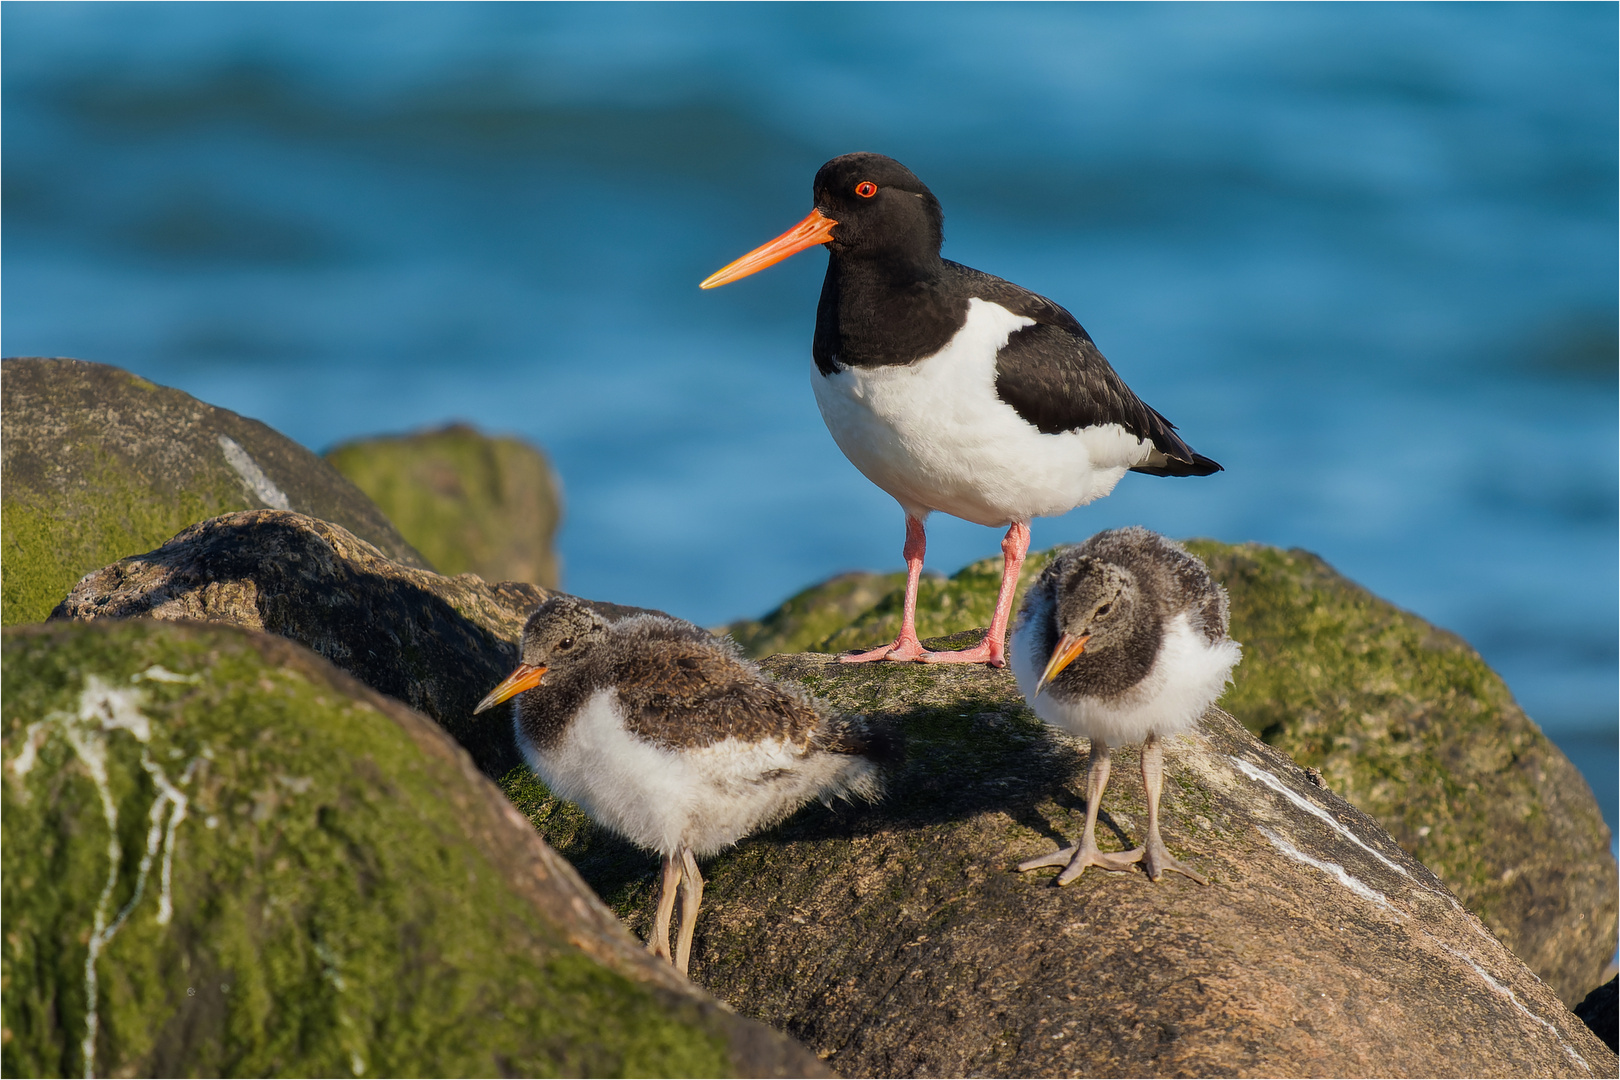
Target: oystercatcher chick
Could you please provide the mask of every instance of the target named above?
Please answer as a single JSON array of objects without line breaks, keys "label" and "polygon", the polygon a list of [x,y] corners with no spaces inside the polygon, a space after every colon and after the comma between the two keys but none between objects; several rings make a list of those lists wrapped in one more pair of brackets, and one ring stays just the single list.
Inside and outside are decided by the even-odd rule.
[{"label": "oystercatcher chick", "polygon": [[[642,614],[611,623],[572,596],[555,596],[540,606],[526,622],[517,669],[475,707],[476,714],[518,695],[514,724],[518,747],[555,796],[578,804],[595,821],[664,859],[649,950],[686,972],[704,882],[695,860],[717,853],[749,833],[778,822],[815,797],[827,802],[836,796],[876,799],[882,791],[879,765],[897,757],[898,744],[885,733],[859,730],[790,684],[773,681],[741,656],[735,645],[680,619]],[[677,943],[672,956],[668,932],[678,890],[681,898]]]},{"label": "oystercatcher chick", "polygon": [[[1208,885],[1207,879],[1170,856],[1159,834],[1158,811],[1163,772],[1162,738],[1191,729],[1223,689],[1242,652],[1228,637],[1228,599],[1202,562],[1175,543],[1140,526],[1102,532],[1056,558],[1027,591],[1012,637],[1012,665],[1021,690],[1038,716],[1048,724],[1090,740],[1085,827],[1079,844],[1020,863],[1020,872],[1047,866],[1065,866],[1056,883],[1068,884],[1090,866],[1121,871],[1140,861],[1153,881],[1169,869]],[[1142,741],[1141,769],[1148,805],[1147,837],[1143,846],[1121,853],[1101,853],[1095,841],[1096,818],[1110,772],[1110,745]]]},{"label": "oystercatcher chick", "polygon": [[[819,243],[831,253],[817,311],[811,380],[821,413],[837,445],[860,471],[899,502],[907,522],[903,552],[908,572],[901,630],[894,644],[842,657],[847,663],[884,659],[1005,664],[1004,639],[1020,568],[1028,551],[1031,518],[1061,514],[1107,495],[1128,470],[1163,476],[1203,476],[1222,470],[1220,464],[1191,450],[1168,420],[1140,400],[1118,376],[1072,314],[1044,296],[941,257],[943,212],[939,201],[908,168],[878,153],[853,153],[830,160],[815,175],[812,212],[792,230],[724,267],[701,283],[707,289],[737,280]],[[957,652],[927,652],[914,627],[917,589],[925,552],[925,520],[935,510],[986,526],[1005,527],[1003,575],[992,623],[978,646]]]}]

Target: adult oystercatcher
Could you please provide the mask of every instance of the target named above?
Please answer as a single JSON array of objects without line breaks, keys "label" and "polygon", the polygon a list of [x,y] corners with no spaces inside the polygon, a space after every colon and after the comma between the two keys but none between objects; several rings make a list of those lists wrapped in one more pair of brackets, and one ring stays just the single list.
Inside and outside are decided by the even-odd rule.
[{"label": "adult oystercatcher", "polygon": [[[770,680],[732,644],[682,620],[644,613],[611,623],[574,597],[555,595],[530,615],[521,638],[521,664],[474,709],[477,714],[519,694],[513,725],[520,750],[554,795],[577,804],[596,822],[664,858],[649,949],[686,973],[703,884],[695,858],[714,854],[749,833],[781,820],[813,798],[829,801],[836,796],[877,799],[882,788],[879,765],[898,757],[898,742],[885,732],[860,730],[790,684]],[[682,901],[676,946],[672,956],[668,932],[678,890]]]},{"label": "adult oystercatcher", "polygon": [[[1051,725],[1090,740],[1085,827],[1079,844],[1020,863],[1019,871],[1064,865],[1057,884],[1068,884],[1090,866],[1121,871],[1140,861],[1153,881],[1169,869],[1208,885],[1207,879],[1170,856],[1159,834],[1158,813],[1163,771],[1161,738],[1190,729],[1220,694],[1241,655],[1240,646],[1228,638],[1228,599],[1202,562],[1174,542],[1139,526],[1099,533],[1051,562],[1026,594],[1013,633],[1012,665],[1021,690],[1039,717]],[[1105,853],[1096,848],[1095,824],[1110,772],[1110,744],[1143,741],[1141,769],[1148,805],[1147,836],[1142,846],[1124,853]]]},{"label": "adult oystercatcher", "polygon": [[[1162,476],[1209,475],[1223,467],[1190,449],[1169,421],[1141,401],[1118,377],[1077,320],[1060,305],[1015,284],[941,258],[943,209],[929,189],[898,161],[875,153],[853,153],[830,160],[815,175],[813,211],[794,228],[703,280],[705,289],[735,281],[819,243],[830,252],[814,333],[812,382],[819,407],[835,442],[857,468],[900,503],[906,517],[907,587],[900,635],[892,645],[842,657],[847,663],[885,659],[1005,664],[1004,640],[1017,578],[1029,545],[1031,518],[1061,514],[1108,494],[1127,470]],[[978,647],[955,652],[927,652],[915,630],[916,594],[925,551],[925,519],[936,510],[987,526],[1005,527],[1003,576],[992,623]]]}]

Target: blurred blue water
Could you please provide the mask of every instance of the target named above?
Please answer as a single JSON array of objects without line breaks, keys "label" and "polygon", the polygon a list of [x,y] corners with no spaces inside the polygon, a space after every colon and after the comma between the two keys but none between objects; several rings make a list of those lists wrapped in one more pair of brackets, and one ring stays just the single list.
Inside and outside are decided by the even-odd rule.
[{"label": "blurred blue water", "polygon": [[[947,208],[947,255],[1027,285],[1071,307],[1134,388],[1230,471],[1205,481],[1128,477],[1109,500],[1034,527],[1041,547],[1120,524],[1310,548],[1377,592],[1470,639],[1585,770],[1614,824],[1616,793],[1616,9],[1611,5],[679,6],[6,4],[3,19],[5,354],[72,355],[116,364],[267,422],[317,450],[345,438],[462,418],[537,439],[552,451],[568,490],[565,584],[577,593],[660,607],[709,624],[763,611],[802,586],[842,569],[899,564],[900,512],[846,463],[823,430],[808,389],[809,340],[824,257],[815,251],[712,295],[696,291],[702,276],[801,218],[818,164],[852,148],[889,152],[927,180]],[[945,572],[998,550],[992,531],[936,518],[928,562]]]}]

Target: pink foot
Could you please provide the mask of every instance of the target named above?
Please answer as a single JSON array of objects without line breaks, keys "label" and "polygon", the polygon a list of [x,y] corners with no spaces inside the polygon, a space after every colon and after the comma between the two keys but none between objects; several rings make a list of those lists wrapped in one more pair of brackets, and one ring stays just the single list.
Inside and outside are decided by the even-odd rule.
[{"label": "pink foot", "polygon": [[891,645],[867,651],[842,655],[839,659],[844,663],[861,663],[877,661],[891,661],[902,662],[918,660],[926,655],[915,630],[915,615],[917,594],[925,551],[925,534],[922,520],[908,514],[906,521],[907,534],[903,553],[907,563],[907,582],[903,605],[901,630],[896,642]]},{"label": "pink foot", "polygon": [[922,662],[938,664],[949,663],[983,663],[996,668],[1000,668],[1006,666],[1005,649],[1002,643],[987,636],[979,645],[968,649],[951,651],[922,652],[920,658]]},{"label": "pink foot", "polygon": [[908,638],[904,634],[894,644],[863,652],[844,654],[839,657],[840,663],[861,663],[886,660],[900,662],[917,660],[929,656],[915,636]]},{"label": "pink foot", "polygon": [[1011,612],[1011,606],[1019,575],[1030,541],[1030,531],[1027,522],[1012,522],[1002,543],[1004,559],[1003,573],[994,614],[989,628],[980,643],[970,649],[955,651],[926,652],[919,658],[926,663],[983,663],[995,668],[1006,667],[1005,639]]}]

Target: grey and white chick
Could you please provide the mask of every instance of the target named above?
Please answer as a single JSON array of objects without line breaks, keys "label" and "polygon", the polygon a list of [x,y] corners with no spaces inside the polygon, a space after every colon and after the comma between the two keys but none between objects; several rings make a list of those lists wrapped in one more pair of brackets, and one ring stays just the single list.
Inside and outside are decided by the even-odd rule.
[{"label": "grey and white chick", "polygon": [[[574,597],[555,596],[540,606],[525,623],[519,666],[474,709],[480,713],[516,695],[514,724],[517,743],[527,761],[555,796],[576,803],[593,820],[664,859],[649,949],[686,973],[703,884],[695,859],[715,854],[750,833],[780,821],[813,798],[858,797],[874,801],[882,792],[880,765],[898,756],[898,739],[887,733],[861,730],[796,687],[769,679],[730,642],[673,617],[643,614],[611,622]],[[678,890],[682,900],[674,954],[668,933]]]},{"label": "grey and white chick", "polygon": [[[1206,885],[1208,880],[1170,855],[1159,834],[1158,810],[1163,774],[1162,738],[1189,730],[1223,691],[1242,651],[1228,636],[1228,599],[1202,562],[1179,545],[1142,527],[1103,531],[1049,563],[1024,598],[1012,638],[1012,665],[1025,698],[1044,722],[1091,741],[1085,829],[1079,844],[1020,863],[1019,871],[1060,865],[1059,886],[1077,879],[1088,866],[1121,871],[1140,861],[1153,881],[1171,869]],[[1106,853],[1096,848],[1095,825],[1110,769],[1110,745],[1142,741],[1141,766],[1149,817],[1145,844],[1128,852]]]}]

